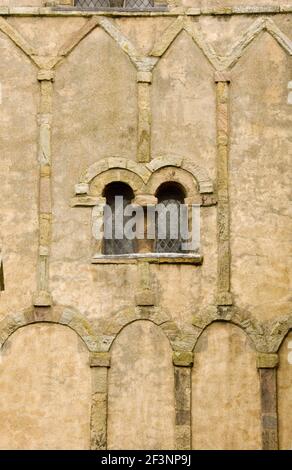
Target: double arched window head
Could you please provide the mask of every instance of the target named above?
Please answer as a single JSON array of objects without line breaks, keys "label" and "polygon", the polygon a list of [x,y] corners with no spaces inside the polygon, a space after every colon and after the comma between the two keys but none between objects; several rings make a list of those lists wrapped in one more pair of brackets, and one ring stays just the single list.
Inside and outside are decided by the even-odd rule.
[{"label": "double arched window head", "polygon": [[166,182],[159,187],[156,195],[160,209],[156,214],[156,227],[155,248],[155,252],[162,253],[182,253],[182,249],[181,220],[181,206],[184,202],[185,196],[184,190],[180,184],[172,182]]},{"label": "double arched window head", "polygon": [[106,200],[106,205],[104,213],[104,229],[103,252],[106,255],[117,255],[134,253],[136,250],[136,240],[131,240],[126,237],[124,231],[125,225],[129,219],[124,213],[126,207],[131,204],[131,203],[134,198],[134,194],[130,186],[125,183],[119,182],[112,182],[106,186],[103,194]]}]

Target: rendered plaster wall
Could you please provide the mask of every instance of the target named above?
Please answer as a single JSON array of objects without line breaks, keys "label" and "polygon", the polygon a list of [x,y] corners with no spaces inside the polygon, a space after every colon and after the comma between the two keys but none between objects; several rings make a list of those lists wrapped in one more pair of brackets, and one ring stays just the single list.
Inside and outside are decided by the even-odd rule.
[{"label": "rendered plaster wall", "polygon": [[109,375],[108,422],[108,449],[175,449],[174,432],[174,379],[169,342],[163,332],[156,326],[149,322],[141,321],[127,326],[121,333],[114,344],[112,351],[112,362]]},{"label": "rendered plaster wall", "polygon": [[[1,294],[0,309],[0,318],[16,311],[31,303],[31,297],[36,288],[36,275],[35,271],[37,255],[38,237],[38,183],[38,165],[36,160],[37,142],[37,126],[36,117],[39,97],[35,69],[27,57],[4,35],[0,32],[0,48],[1,52],[0,71],[1,93],[0,118],[1,122],[0,130],[1,150],[0,169],[1,191],[1,243],[5,248],[5,274],[6,290]],[[13,294],[17,288],[17,295]]]},{"label": "rendered plaster wall", "polygon": [[232,285],[237,304],[248,310],[259,319],[271,318],[281,314],[288,314],[291,310],[291,275],[292,271],[291,244],[291,230],[292,226],[291,199],[292,144],[290,131],[292,122],[291,106],[287,102],[287,88],[291,75],[289,64],[290,59],[270,36],[264,33],[250,47],[248,52],[235,67],[231,89],[231,134],[230,167],[231,235],[232,267]]},{"label": "rendered plaster wall", "polygon": [[[291,56],[266,32],[262,32],[245,48],[224,84],[229,92],[229,171],[231,274],[232,306],[222,305],[217,299],[220,223],[229,212],[219,215],[217,204],[201,208],[202,265],[151,265],[146,277],[148,307],[141,311],[137,295],[143,285],[138,265],[93,265],[90,260],[96,249],[91,232],[91,207],[72,207],[71,201],[81,174],[92,164],[108,157],[123,157],[132,163],[137,162],[137,134],[139,117],[137,71],[129,58],[129,44],[112,38],[101,26],[88,32],[69,52],[61,57],[55,71],[52,106],[51,145],[52,236],[49,242],[49,287],[53,302],[46,315],[36,312],[37,321],[48,320],[50,308],[69,306],[80,315],[70,326],[81,329],[92,351],[104,353],[115,335],[108,374],[108,427],[103,423],[100,435],[108,435],[108,448],[174,448],[188,445],[185,434],[178,445],[180,426],[175,417],[183,415],[186,422],[183,433],[191,427],[188,421],[190,391],[186,383],[184,393],[175,391],[170,340],[189,357],[200,327],[191,325],[199,311],[202,326],[219,304],[222,315],[240,311],[243,328],[249,332],[255,317],[262,327],[256,339],[271,353],[278,348],[269,338],[270,324],[261,322],[273,319],[286,326],[291,312],[291,153],[291,105],[287,105],[288,83],[291,79]],[[26,326],[12,334],[1,353],[0,376],[0,440],[0,448],[90,448],[92,391],[88,352],[76,333],[61,325]],[[0,78],[2,93],[0,109],[1,248],[3,257],[5,289],[0,295],[0,318],[9,317],[0,327],[0,340],[11,333],[25,309],[31,308],[33,295],[37,289],[38,265],[39,208],[38,115],[40,111],[40,86],[35,63],[6,34],[0,32]],[[209,326],[196,344],[193,371],[190,358],[176,367],[183,377],[192,376],[192,444],[194,448],[261,449],[261,414],[259,377],[256,364],[256,346],[240,329],[225,322]],[[202,168],[214,183],[214,201],[218,195],[217,166],[218,162],[216,94],[219,87],[215,82],[213,65],[185,29],[171,41],[153,70],[149,104],[151,111],[151,157],[183,157]],[[38,50],[41,69],[47,69],[53,63],[63,44],[74,39],[74,35],[91,20],[84,17],[14,16],[3,17],[9,25]],[[227,58],[248,27],[266,15],[189,17],[190,23],[214,49],[217,60]],[[109,20],[145,55],[149,54],[177,17],[158,16],[149,18],[114,17]],[[290,401],[292,377],[286,357],[290,334],[282,346],[278,376],[279,426],[280,448],[291,448]],[[271,16],[278,28],[292,40],[291,14]],[[131,323],[133,311],[145,319],[123,327],[121,310]],[[107,367],[102,361],[92,370],[104,378]],[[106,394],[106,381],[98,381],[96,394]],[[224,5],[211,1],[188,4],[201,7]],[[107,412],[104,406],[96,411],[97,420]],[[96,329],[102,340],[91,341]],[[187,403],[176,413],[182,396]],[[66,308],[62,323],[70,323]],[[149,316],[161,326],[144,321]]]},{"label": "rendered plaster wall", "polygon": [[195,349],[195,358],[192,376],[192,429],[193,449],[231,450],[238,449],[261,449],[259,379],[255,361],[255,352],[246,336],[237,326],[220,323],[215,323],[206,329],[200,338]]},{"label": "rendered plaster wall", "polygon": [[91,385],[90,370],[88,366],[88,351],[76,333],[60,325],[33,325],[19,330],[7,341],[1,353],[0,376],[0,449],[85,449],[89,447],[90,401],[91,395]]}]

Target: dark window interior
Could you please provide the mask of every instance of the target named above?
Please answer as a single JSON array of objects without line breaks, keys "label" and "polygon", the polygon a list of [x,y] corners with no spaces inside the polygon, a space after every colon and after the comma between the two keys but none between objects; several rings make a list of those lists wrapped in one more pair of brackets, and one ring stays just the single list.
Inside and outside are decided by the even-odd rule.
[{"label": "dark window interior", "polygon": [[154,0],[76,0],[75,6],[82,8],[91,8],[104,9],[102,8],[133,9],[140,10],[152,8],[154,7]]},{"label": "dark window interior", "polygon": [[158,229],[159,215],[156,216],[156,229],[155,252],[162,253],[178,253],[182,252],[182,241],[180,233],[180,225],[179,221],[180,215],[180,206],[184,201],[185,196],[183,188],[177,183],[163,183],[159,188],[156,194],[157,199],[159,204],[163,204],[166,208],[172,205],[177,206],[178,220],[178,234],[176,238],[171,238],[170,223],[170,218],[168,213],[166,219],[166,238],[159,238]]},{"label": "dark window interior", "polygon": [[[112,239],[104,238],[103,245],[103,253],[107,255],[129,254],[135,252],[135,240],[129,240],[124,237],[121,239],[116,238],[116,234],[115,219],[117,209],[115,205],[115,196],[123,196],[123,205],[121,209],[123,211],[126,206],[129,205],[134,198],[134,194],[131,188],[127,184],[119,182],[113,182],[106,186],[103,194],[106,199],[106,204],[111,207],[112,212],[110,216],[106,211],[105,212],[104,221],[105,231],[106,234],[106,225],[109,224],[112,226]],[[124,226],[130,217],[123,217]],[[111,219],[109,221],[109,216]]]}]

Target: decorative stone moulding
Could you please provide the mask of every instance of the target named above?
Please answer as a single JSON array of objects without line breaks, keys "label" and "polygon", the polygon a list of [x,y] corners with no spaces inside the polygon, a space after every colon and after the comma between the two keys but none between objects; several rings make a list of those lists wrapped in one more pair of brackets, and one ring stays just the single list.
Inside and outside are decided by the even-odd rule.
[{"label": "decorative stone moulding", "polygon": [[110,255],[105,255],[99,254],[94,256],[91,260],[92,264],[137,264],[140,260],[151,264],[185,264],[198,265],[202,264],[203,258],[201,255],[193,254],[163,253],[134,253],[136,254]]},{"label": "decorative stone moulding", "polygon": [[[86,197],[95,197],[91,192],[91,186],[92,182],[101,179],[101,183],[106,182],[106,176],[110,170],[123,170],[126,180],[125,182],[130,184],[133,182],[138,194],[142,196],[144,193],[151,195],[146,189],[152,175],[164,168],[173,167],[185,172],[193,178],[193,180],[198,187],[199,193],[205,198],[209,197],[208,201],[209,205],[211,201],[210,196],[214,191],[213,183],[204,169],[186,159],[179,157],[158,157],[154,159],[149,163],[145,164],[135,162],[122,157],[111,157],[106,159],[101,159],[86,169],[81,175],[79,181],[75,186],[75,198],[72,202],[72,205],[81,205],[82,197],[86,201]],[[113,180],[116,175],[120,181],[124,181],[122,175],[117,173],[113,173]],[[84,205],[90,205],[87,201]],[[102,183],[98,186],[102,187]]]}]

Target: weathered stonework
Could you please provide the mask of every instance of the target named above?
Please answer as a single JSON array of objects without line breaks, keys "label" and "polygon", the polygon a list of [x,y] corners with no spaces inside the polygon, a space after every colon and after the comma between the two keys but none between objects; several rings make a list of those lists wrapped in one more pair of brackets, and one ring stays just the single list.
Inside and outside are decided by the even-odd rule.
[{"label": "weathered stonework", "polygon": [[218,204],[217,216],[218,232],[218,296],[217,301],[218,305],[232,305],[232,299],[230,289],[230,271],[229,220],[229,202],[228,163],[229,141],[229,95],[228,90],[230,78],[224,74],[215,74],[215,80],[217,88],[217,150],[218,154],[217,159],[217,182]]},{"label": "weathered stonework", "polygon": [[[167,10],[149,12],[68,10],[35,2],[35,6],[0,5],[1,73],[1,177],[0,336],[1,353],[0,374],[0,423],[5,431],[0,439],[0,448],[20,448],[31,445],[22,437],[31,434],[32,447],[77,447],[98,450],[122,446],[185,449],[217,445],[226,448],[242,448],[245,435],[251,448],[257,448],[260,435],[263,449],[287,448],[291,440],[289,422],[288,373],[291,366],[289,332],[292,328],[292,306],[288,288],[291,281],[290,246],[289,179],[291,148],[291,112],[289,98],[291,79],[291,4],[282,1],[261,5],[202,1],[199,6],[190,0],[169,3]],[[115,180],[131,185],[138,205],[156,204],[156,189],[165,181],[175,181],[184,187],[188,204],[201,204],[202,255],[157,257],[141,245],[139,256],[107,258],[102,255],[102,242],[93,240],[91,227],[103,217],[104,187]],[[50,439],[55,429],[46,427],[47,418],[56,416],[48,395],[59,387],[63,438]],[[27,390],[36,392],[22,410],[13,404],[15,379],[20,370]],[[67,396],[77,380],[81,417],[75,418],[74,436],[69,425]],[[197,407],[210,410],[209,419],[227,429],[225,436],[208,440],[213,435]],[[225,400],[241,397],[240,386],[252,402],[243,402],[244,416],[233,406],[227,418]],[[15,357],[9,356],[13,341],[27,360],[25,369],[14,369]],[[45,337],[46,370],[38,376],[33,370],[42,353],[41,340]],[[183,137],[170,142],[170,137],[187,128],[190,151],[185,152]],[[121,416],[127,411],[130,429],[119,439]],[[246,290],[245,266],[254,271],[252,287]],[[29,286],[26,264],[36,277],[37,285]],[[214,388],[219,387],[222,406],[215,408]],[[65,354],[57,357],[53,349],[60,339]],[[53,376],[57,365],[65,365],[66,374]],[[252,78],[247,87],[241,79],[247,69]],[[70,367],[69,352],[73,352],[79,367]],[[263,284],[258,280],[259,269],[267,279]],[[126,405],[129,388],[134,406]],[[237,227],[242,227],[245,243],[238,236]],[[158,140],[168,151],[156,151]],[[266,66],[258,70],[261,57]],[[44,397],[40,409],[37,397]],[[269,265],[262,263],[272,255]],[[268,71],[270,83],[264,82]],[[114,57],[111,63],[103,57]]]}]

